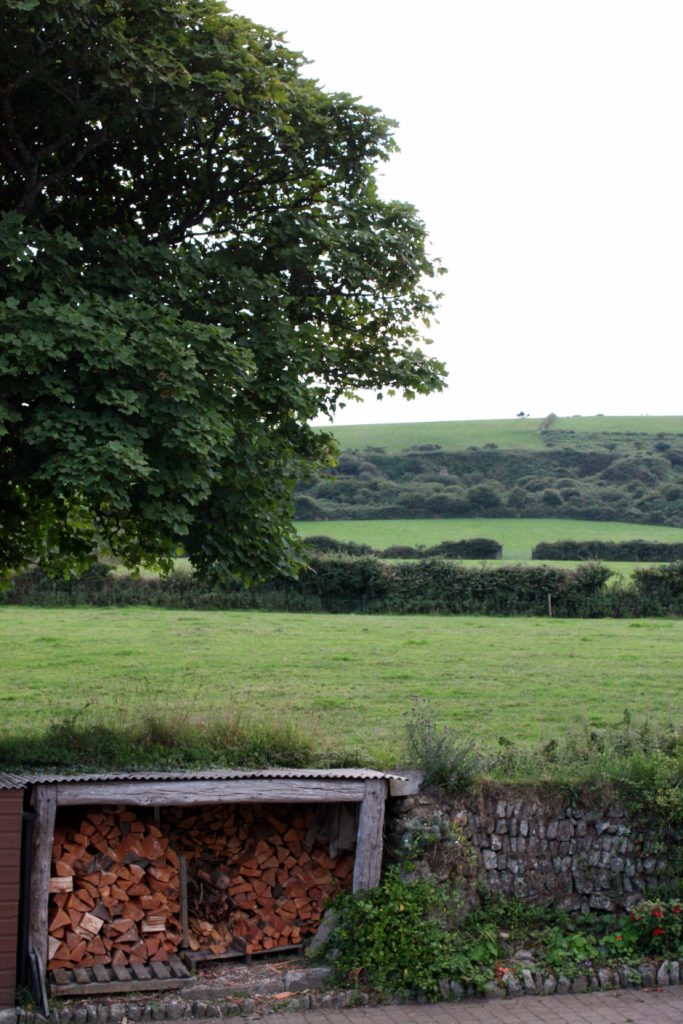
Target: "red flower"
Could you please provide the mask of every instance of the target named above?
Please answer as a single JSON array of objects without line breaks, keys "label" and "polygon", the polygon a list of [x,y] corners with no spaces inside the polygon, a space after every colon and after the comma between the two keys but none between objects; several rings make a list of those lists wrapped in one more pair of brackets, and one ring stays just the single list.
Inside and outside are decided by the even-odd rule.
[{"label": "red flower", "polygon": [[660,908],[656,908],[652,910],[652,916],[656,918],[660,918],[664,915],[663,914],[662,910]]},{"label": "red flower", "polygon": [[672,912],[675,914],[680,914],[681,912],[681,906],[677,904],[672,908]]},{"label": "red flower", "polygon": [[664,928],[660,927],[655,927],[652,931],[652,935],[655,936],[663,935],[666,933],[665,932]]}]

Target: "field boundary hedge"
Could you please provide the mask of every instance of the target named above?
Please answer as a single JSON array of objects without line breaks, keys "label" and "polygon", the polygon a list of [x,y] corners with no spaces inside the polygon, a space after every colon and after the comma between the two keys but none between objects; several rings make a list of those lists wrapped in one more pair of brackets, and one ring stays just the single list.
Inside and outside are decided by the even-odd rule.
[{"label": "field boundary hedge", "polygon": [[551,542],[541,542],[532,549],[532,560],[573,560],[647,562],[674,562],[683,560],[683,543],[671,543],[639,539],[618,541],[586,540],[567,540]]},{"label": "field boundary hedge", "polygon": [[383,559],[409,559],[436,558],[474,560],[502,559],[503,547],[498,541],[486,538],[469,538],[456,541],[447,540],[431,547],[402,545],[393,545],[385,549],[376,549],[366,544],[339,540],[325,535],[311,535],[304,539],[304,547],[319,554],[371,555]]},{"label": "field boundary hedge", "polygon": [[589,562],[572,569],[541,565],[514,565],[491,568],[466,566],[442,558],[390,564],[371,556],[312,556],[308,566],[296,579],[280,578],[256,587],[215,586],[187,573],[176,572],[163,579],[114,575],[106,566],[97,566],[83,576],[67,580],[53,580],[36,570],[18,576],[0,595],[1,603],[40,606],[123,606],[146,605],[179,609],[257,609],[279,611],[400,614],[554,615],[562,617],[650,617],[683,615],[683,562],[635,571],[628,581],[606,586],[611,571],[599,564]]}]

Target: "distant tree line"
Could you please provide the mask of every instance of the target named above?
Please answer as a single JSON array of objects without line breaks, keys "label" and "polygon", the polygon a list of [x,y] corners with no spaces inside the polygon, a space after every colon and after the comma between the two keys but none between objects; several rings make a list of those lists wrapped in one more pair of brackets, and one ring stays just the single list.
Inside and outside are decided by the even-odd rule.
[{"label": "distant tree line", "polygon": [[683,526],[683,435],[584,434],[556,430],[543,435],[543,450],[502,450],[493,445],[451,452],[434,445],[423,445],[393,455],[377,447],[342,452],[334,469],[298,486],[295,497],[296,517],[301,520],[491,517],[560,518]]}]

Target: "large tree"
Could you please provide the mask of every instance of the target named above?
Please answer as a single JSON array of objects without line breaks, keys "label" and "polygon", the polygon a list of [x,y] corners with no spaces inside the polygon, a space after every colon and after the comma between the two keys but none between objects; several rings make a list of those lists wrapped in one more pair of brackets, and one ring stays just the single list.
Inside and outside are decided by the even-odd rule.
[{"label": "large tree", "polygon": [[168,565],[181,544],[199,572],[256,579],[292,565],[291,492],[297,477],[329,456],[329,440],[307,426],[316,413],[329,413],[358,388],[427,392],[441,386],[443,369],[416,344],[434,312],[434,266],[425,253],[425,228],[410,205],[379,199],[375,180],[378,166],[392,150],[392,122],[345,94],[329,94],[301,73],[303,62],[274,32],[228,12],[218,0],[0,0],[0,568],[15,569],[34,561],[62,570],[86,565],[98,545],[107,547],[127,563]]}]

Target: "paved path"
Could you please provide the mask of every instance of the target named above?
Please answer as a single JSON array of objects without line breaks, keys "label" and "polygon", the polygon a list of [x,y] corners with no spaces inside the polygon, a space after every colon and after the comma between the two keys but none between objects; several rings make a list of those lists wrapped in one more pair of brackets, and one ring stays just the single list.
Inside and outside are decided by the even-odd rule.
[{"label": "paved path", "polygon": [[426,1005],[387,1006],[341,1010],[317,1010],[306,1012],[279,1013],[274,1019],[279,1024],[683,1024],[683,986],[673,988],[654,990],[620,990],[597,993],[526,997],[513,999],[472,1001]]}]

